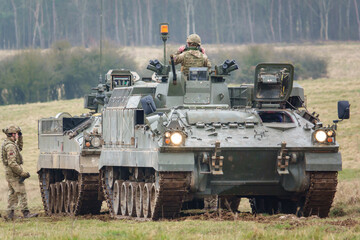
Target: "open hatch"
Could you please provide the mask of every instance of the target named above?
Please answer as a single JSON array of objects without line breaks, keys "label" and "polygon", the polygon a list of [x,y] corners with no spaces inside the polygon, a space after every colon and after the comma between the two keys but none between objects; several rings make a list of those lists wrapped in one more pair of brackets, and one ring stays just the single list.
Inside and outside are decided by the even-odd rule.
[{"label": "open hatch", "polygon": [[294,68],[292,64],[272,63],[263,63],[257,65],[255,71],[254,96],[254,101],[262,103],[282,103],[287,101],[291,93],[293,85]]}]

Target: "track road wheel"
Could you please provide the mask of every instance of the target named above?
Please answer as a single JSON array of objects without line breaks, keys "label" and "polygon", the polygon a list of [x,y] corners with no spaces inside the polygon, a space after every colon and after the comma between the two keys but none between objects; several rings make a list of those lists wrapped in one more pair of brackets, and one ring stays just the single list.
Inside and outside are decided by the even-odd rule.
[{"label": "track road wheel", "polygon": [[56,182],[55,184],[56,194],[56,200],[55,209],[55,213],[61,213],[61,205],[63,205],[59,202],[62,200],[62,196],[61,196],[62,194],[61,189],[60,182]]},{"label": "track road wheel", "polygon": [[133,182],[129,182],[128,184],[127,207],[128,215],[134,217],[136,216],[136,208],[135,193],[137,185],[137,183]]},{"label": "track road wheel", "polygon": [[49,196],[50,200],[49,199],[50,203],[50,209],[49,207],[50,211],[50,214],[55,214],[56,212],[56,188],[55,184],[50,184],[50,198]]},{"label": "track road wheel", "polygon": [[64,196],[65,196],[64,203],[65,213],[70,214],[70,210],[71,194],[71,183],[68,179],[65,183],[65,187]]},{"label": "track road wheel", "polygon": [[113,191],[113,204],[114,214],[115,216],[120,214],[120,199],[121,193],[120,195],[121,189],[122,181],[118,180],[116,180],[114,184]]},{"label": "track road wheel", "polygon": [[64,202],[65,202],[66,195],[65,190],[66,192],[66,183],[64,182],[60,182],[60,197],[59,208],[59,212],[61,213],[65,212]]},{"label": "track road wheel", "polygon": [[75,215],[75,207],[77,202],[78,196],[77,197],[78,193],[78,185],[76,181],[71,181],[70,186],[70,213],[71,215]]},{"label": "track road wheel", "polygon": [[139,218],[143,217],[143,193],[144,183],[138,183],[137,188],[136,186],[135,197],[136,207],[135,205],[136,211],[136,216]]},{"label": "track road wheel", "polygon": [[150,218],[151,216],[151,206],[150,208],[151,195],[150,190],[151,192],[151,183],[145,183],[143,189],[143,215],[145,219]]},{"label": "track road wheel", "polygon": [[152,218],[156,217],[158,216],[154,216],[156,204],[157,202],[157,193],[155,183],[153,183],[151,184],[150,193],[150,209]]},{"label": "track road wheel", "polygon": [[121,186],[120,195],[120,206],[121,214],[122,216],[126,216],[128,215],[127,208],[127,204],[128,186],[128,182],[123,182]]}]

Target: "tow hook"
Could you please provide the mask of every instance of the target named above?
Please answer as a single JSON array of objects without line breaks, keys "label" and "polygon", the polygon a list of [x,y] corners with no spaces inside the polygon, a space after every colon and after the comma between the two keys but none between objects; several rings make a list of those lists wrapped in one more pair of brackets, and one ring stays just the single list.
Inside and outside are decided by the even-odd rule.
[{"label": "tow hook", "polygon": [[288,168],[289,164],[290,156],[287,155],[288,151],[286,148],[286,142],[282,142],[281,144],[281,148],[278,156],[277,157],[277,170],[278,174],[282,175],[285,174],[289,174],[289,172]]},{"label": "tow hook", "polygon": [[215,149],[214,154],[211,158],[211,163],[210,167],[211,169],[211,173],[214,175],[222,175],[223,173],[223,169],[222,171],[223,165],[223,161],[224,157],[220,155],[221,153],[220,145],[220,141],[216,141],[215,144]]}]

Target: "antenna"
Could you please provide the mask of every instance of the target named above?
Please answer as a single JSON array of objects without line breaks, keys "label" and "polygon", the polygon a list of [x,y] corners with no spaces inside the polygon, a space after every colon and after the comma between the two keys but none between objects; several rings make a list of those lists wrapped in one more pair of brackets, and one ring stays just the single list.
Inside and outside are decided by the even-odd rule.
[{"label": "antenna", "polygon": [[103,33],[102,29],[103,25],[103,0],[101,0],[101,5],[100,10],[101,8],[100,17],[100,55],[99,72],[100,76],[99,79],[99,83],[102,83],[102,76],[101,72],[102,68],[102,37]]}]

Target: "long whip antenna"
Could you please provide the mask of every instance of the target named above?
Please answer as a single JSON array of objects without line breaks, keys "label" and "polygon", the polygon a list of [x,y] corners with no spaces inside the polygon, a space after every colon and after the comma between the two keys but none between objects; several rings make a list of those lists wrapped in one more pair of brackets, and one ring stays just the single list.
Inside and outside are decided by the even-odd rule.
[{"label": "long whip antenna", "polygon": [[100,55],[99,72],[100,76],[99,77],[99,82],[102,83],[102,76],[101,72],[102,68],[102,43],[103,29],[102,31],[103,27],[103,0],[101,0],[101,4],[100,9],[101,9],[100,14]]}]

